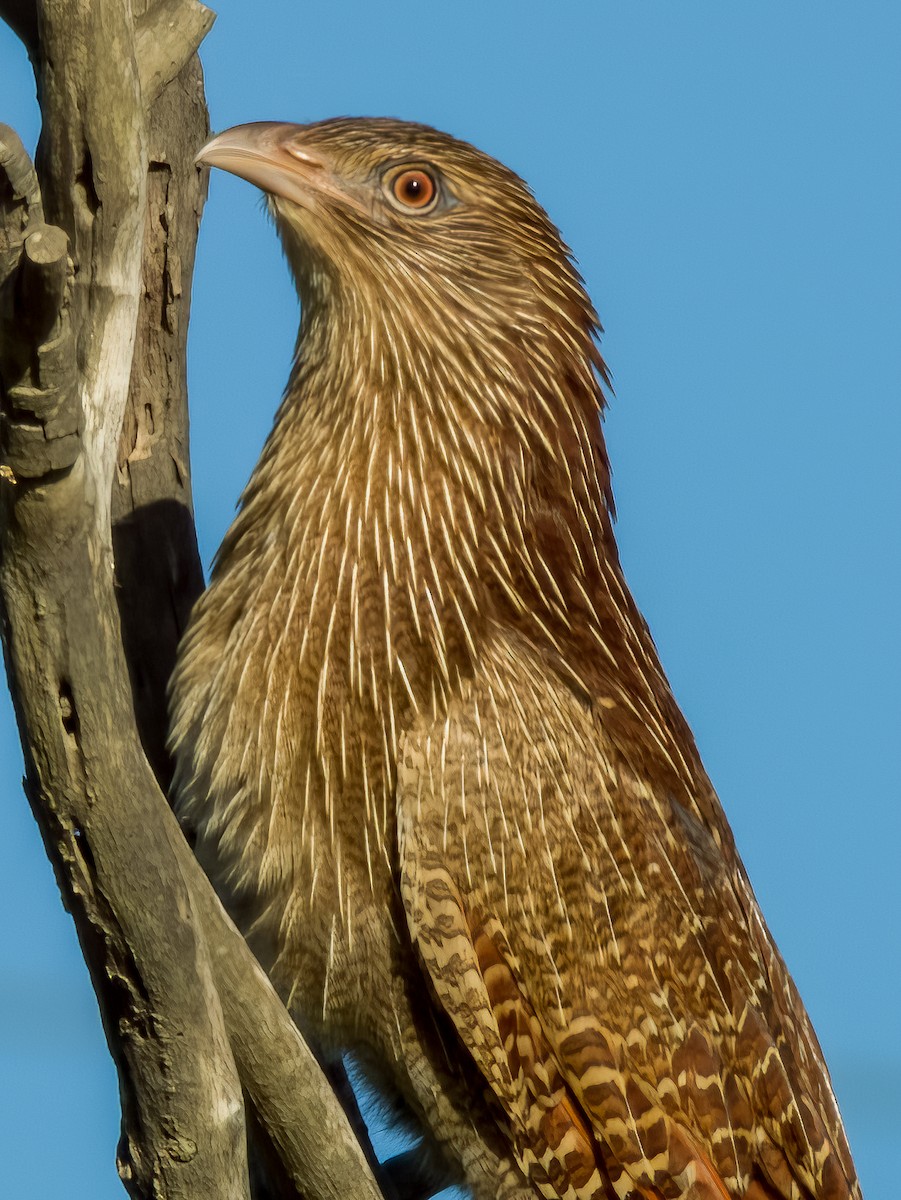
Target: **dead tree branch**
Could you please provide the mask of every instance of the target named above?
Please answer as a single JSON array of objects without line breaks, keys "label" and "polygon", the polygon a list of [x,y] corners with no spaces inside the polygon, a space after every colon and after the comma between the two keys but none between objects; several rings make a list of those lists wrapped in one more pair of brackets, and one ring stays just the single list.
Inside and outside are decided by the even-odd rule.
[{"label": "dead tree branch", "polygon": [[25,754],[26,790],[91,973],[124,1097],[120,1173],[133,1197],[245,1197],[249,1194],[243,1098],[246,1092],[297,1193],[310,1199],[380,1195],[343,1112],[280,1001],[224,912],[184,841],[159,785],[167,782],[164,691],[179,635],[202,584],[191,515],[186,414],[185,350],[194,249],[203,196],[192,156],[209,131],[196,49],[214,16],[195,0],[165,0],[153,5],[112,0],[5,0],[0,11],[27,44],[38,78],[44,126],[34,168],[12,131],[0,127],[0,607],[4,651]]}]

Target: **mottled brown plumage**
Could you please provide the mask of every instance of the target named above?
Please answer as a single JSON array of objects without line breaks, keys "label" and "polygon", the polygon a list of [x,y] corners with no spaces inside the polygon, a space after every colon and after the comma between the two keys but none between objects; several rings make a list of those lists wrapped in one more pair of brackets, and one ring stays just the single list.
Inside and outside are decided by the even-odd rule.
[{"label": "mottled brown plumage", "polygon": [[448,1157],[479,1200],[542,1196],[554,1199],[843,1200],[860,1194],[826,1070],[806,1013],[762,919],[719,804],[622,576],[612,532],[609,473],[600,424],[604,368],[595,346],[597,320],[558,234],[518,177],[471,147],[424,127],[391,121],[341,120],[310,126],[241,126],[210,143],[201,160],[245,176],[265,189],[303,300],[297,358],[275,426],[185,638],[172,687],[177,805],[209,873],[304,1030],[325,1056],[349,1052],[426,1134],[424,1153]]}]

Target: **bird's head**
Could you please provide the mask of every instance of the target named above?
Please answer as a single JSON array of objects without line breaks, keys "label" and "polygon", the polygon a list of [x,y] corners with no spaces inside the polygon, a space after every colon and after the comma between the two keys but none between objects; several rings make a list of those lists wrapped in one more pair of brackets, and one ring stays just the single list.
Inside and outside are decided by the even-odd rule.
[{"label": "bird's head", "polygon": [[[429,331],[450,349],[476,358],[482,341],[490,361],[503,360],[529,346],[544,347],[550,330],[563,338],[583,362],[589,359],[597,320],[559,234],[519,176],[476,148],[426,126],[387,119],[340,118],[309,125],[265,122],[240,125],[217,136],[202,149],[196,161],[232,172],[264,190],[295,276],[304,310],[340,307],[343,341],[356,332],[360,343],[388,334],[390,340],[434,353]],[[547,347],[546,354],[559,361],[560,347]]]}]

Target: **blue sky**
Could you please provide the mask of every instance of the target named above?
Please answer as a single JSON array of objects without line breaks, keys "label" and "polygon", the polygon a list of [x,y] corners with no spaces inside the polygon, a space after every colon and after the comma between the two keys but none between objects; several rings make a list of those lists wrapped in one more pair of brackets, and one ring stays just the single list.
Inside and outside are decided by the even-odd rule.
[{"label": "blue sky", "polygon": [[[224,2],[202,52],[214,129],[253,119],[309,120],[342,113],[392,115],[427,121],[477,143],[525,176],[573,248],[606,327],[603,349],[617,388],[607,423],[625,568],[732,823],[762,907],[810,1009],[829,1062],[868,1200],[895,1195],[901,1123],[901,959],[899,620],[901,221],[901,10],[896,1],[734,4],[637,0],[565,2],[303,4],[282,0],[264,7]],[[116,1087],[79,950],[20,789],[21,759],[6,693],[0,711],[0,1077],[0,1191],[10,1195],[116,1200],[123,1195],[113,1165],[118,1120]],[[203,558],[209,562],[267,431],[286,375],[296,326],[296,302],[274,237],[251,186],[220,174],[213,179],[198,257],[190,354],[196,503]],[[0,116],[33,145],[38,130],[33,85],[24,53],[4,26],[0,30]]]}]

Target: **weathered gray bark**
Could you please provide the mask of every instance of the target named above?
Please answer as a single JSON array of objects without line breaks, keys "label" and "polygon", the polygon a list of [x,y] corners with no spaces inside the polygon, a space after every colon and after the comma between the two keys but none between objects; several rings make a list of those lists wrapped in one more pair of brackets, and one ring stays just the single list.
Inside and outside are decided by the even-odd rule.
[{"label": "weathered gray bark", "polygon": [[199,870],[165,801],[164,686],[188,611],[202,584],[193,528],[188,469],[185,350],[194,249],[203,196],[192,156],[209,131],[197,47],[214,18],[197,0],[0,0],[0,13],[24,39],[34,64],[44,122],[35,170],[12,131],[0,126],[0,607],[4,651],[25,754],[26,790],[91,972],[124,1099],[119,1171],[134,1197],[245,1197],[249,1194],[243,1096],[250,1096],[257,1120],[298,1194],[311,1198],[380,1196],[348,1122],[289,1017]]}]

